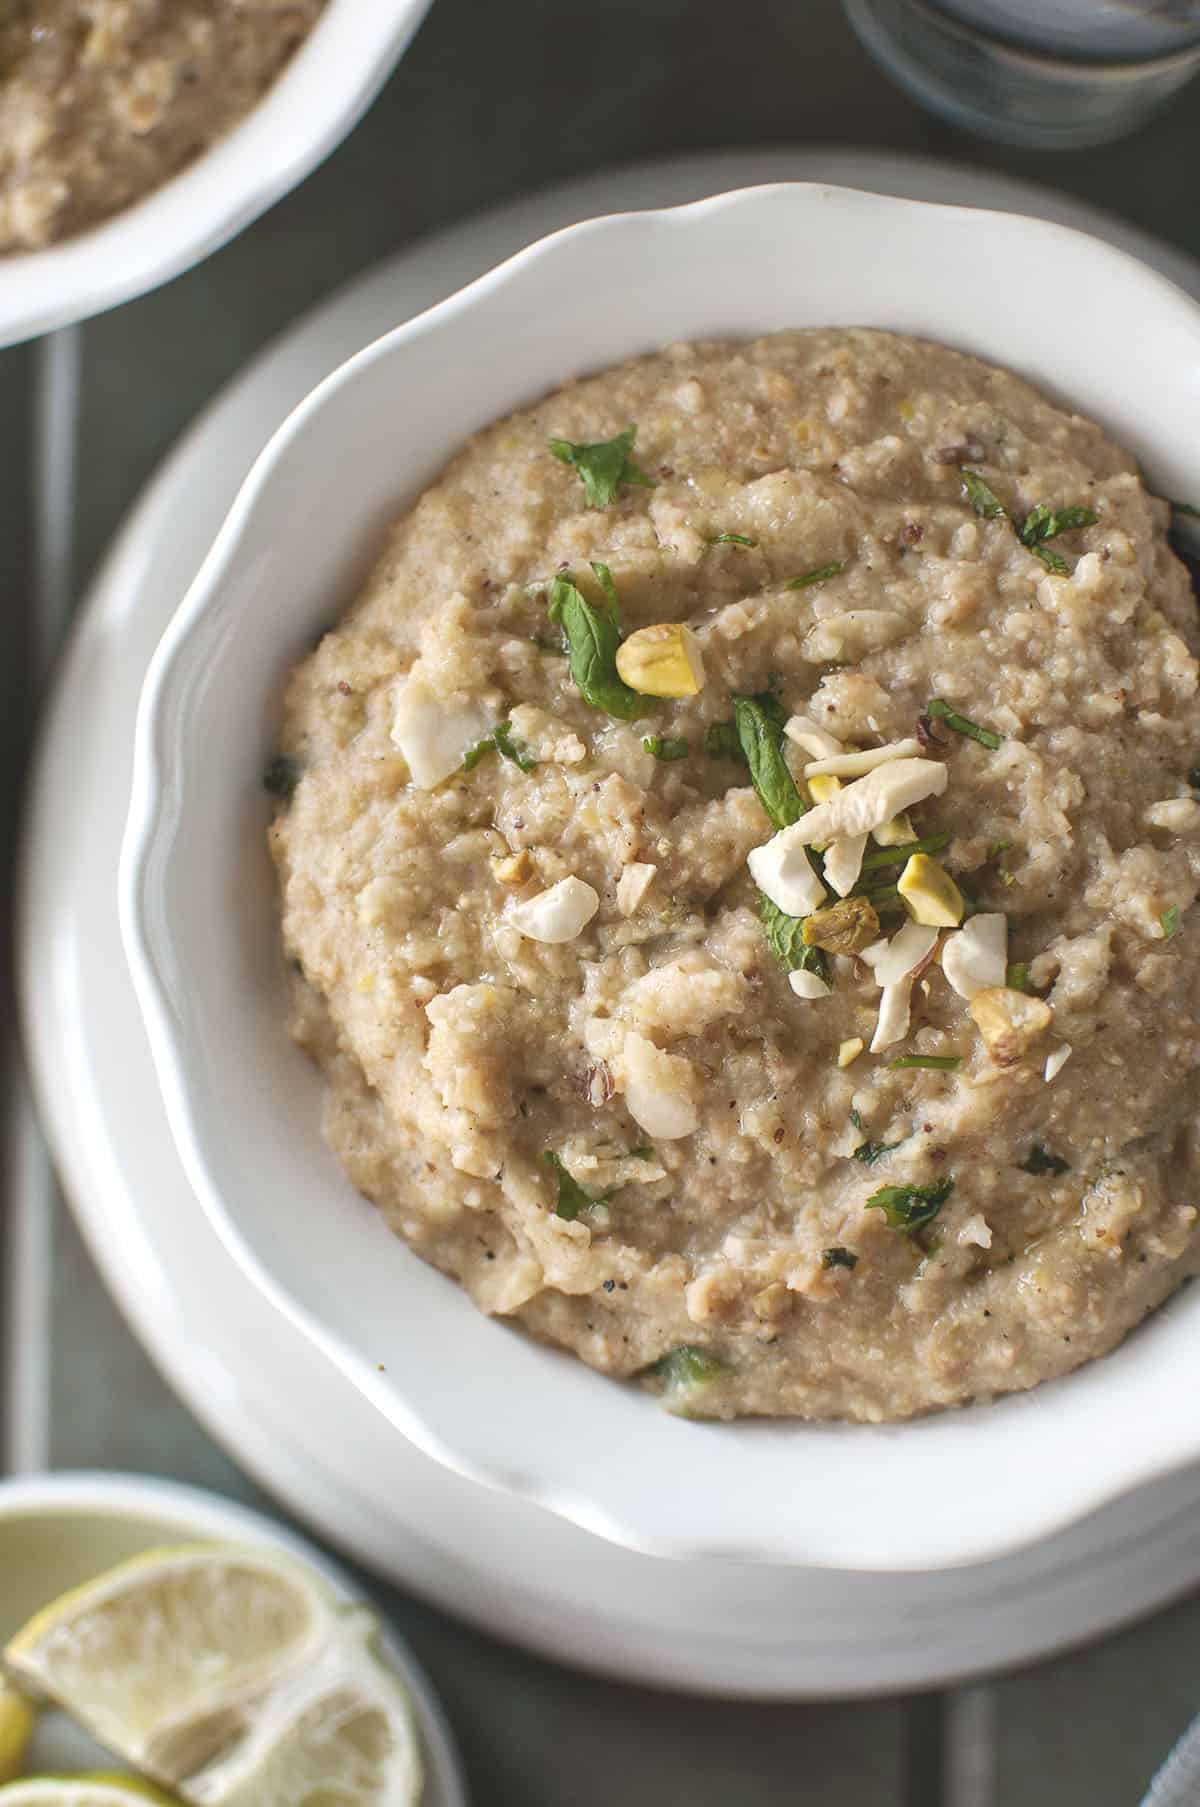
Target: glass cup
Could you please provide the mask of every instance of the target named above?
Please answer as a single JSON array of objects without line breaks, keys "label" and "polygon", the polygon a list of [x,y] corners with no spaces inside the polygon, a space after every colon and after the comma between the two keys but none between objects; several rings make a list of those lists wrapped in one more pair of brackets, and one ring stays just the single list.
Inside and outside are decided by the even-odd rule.
[{"label": "glass cup", "polygon": [[1200,0],[844,0],[847,15],[859,38],[891,75],[925,106],[960,125],[1002,141],[1039,148],[1070,148],[1099,144],[1131,131],[1200,71]]}]

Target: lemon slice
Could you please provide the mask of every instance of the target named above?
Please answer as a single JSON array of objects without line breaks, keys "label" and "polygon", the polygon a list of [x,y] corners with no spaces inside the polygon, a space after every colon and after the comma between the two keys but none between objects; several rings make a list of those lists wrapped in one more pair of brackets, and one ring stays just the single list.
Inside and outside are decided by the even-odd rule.
[{"label": "lemon slice", "polygon": [[0,1788],[0,1807],[146,1807],[147,1802],[157,1803],[164,1807],[171,1807],[170,1798],[138,1778],[114,1774],[96,1774],[88,1775],[32,1777]]},{"label": "lemon slice", "polygon": [[19,1774],[24,1764],[35,1720],[35,1710],[27,1699],[0,1684],[0,1783],[6,1782]]},{"label": "lemon slice", "polygon": [[372,1616],[343,1608],[317,1575],[303,1565],[267,1552],[216,1544],[148,1552],[69,1593],[36,1615],[9,1644],[4,1657],[23,1683],[55,1700],[133,1768],[205,1807],[224,1802],[295,1807],[410,1807],[420,1793],[421,1765],[408,1699],[400,1680],[371,1653]]}]

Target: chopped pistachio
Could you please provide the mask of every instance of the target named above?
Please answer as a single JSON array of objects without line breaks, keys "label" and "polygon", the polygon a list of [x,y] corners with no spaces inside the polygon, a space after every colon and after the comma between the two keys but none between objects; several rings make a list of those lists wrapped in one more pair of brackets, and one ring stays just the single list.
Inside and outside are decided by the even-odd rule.
[{"label": "chopped pistachio", "polygon": [[833,905],[816,910],[805,919],[802,932],[804,945],[820,947],[831,953],[849,955],[858,953],[878,940],[880,931],[878,917],[867,897],[852,896],[841,899]]},{"label": "chopped pistachio", "polygon": [[825,773],[808,780],[807,787],[814,803],[825,803],[842,788],[841,778]]},{"label": "chopped pistachio", "polygon": [[938,861],[925,854],[916,854],[909,858],[897,883],[897,888],[915,921],[922,924],[940,927],[957,927],[962,921],[965,906],[962,895],[954,881]]},{"label": "chopped pistachio", "polygon": [[616,650],[616,670],[623,682],[639,694],[668,698],[681,698],[697,694],[705,683],[705,673],[700,645],[691,629],[684,623],[658,623],[636,630]]},{"label": "chopped pistachio", "polygon": [[874,829],[871,834],[878,846],[885,848],[898,848],[915,841],[915,830],[907,813],[902,813]]}]

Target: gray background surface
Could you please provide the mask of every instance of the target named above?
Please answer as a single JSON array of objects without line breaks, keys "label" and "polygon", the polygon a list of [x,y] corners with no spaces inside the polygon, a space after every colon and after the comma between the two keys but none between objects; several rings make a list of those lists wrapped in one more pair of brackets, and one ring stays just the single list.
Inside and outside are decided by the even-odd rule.
[{"label": "gray background surface", "polygon": [[[1051,156],[1015,152],[968,139],[925,116],[867,60],[832,0],[611,0],[591,10],[545,0],[440,0],[369,117],[319,172],[232,245],[168,287],[88,324],[52,361],[77,402],[73,495],[64,470],[48,470],[35,431],[34,393],[49,364],[43,347],[0,352],[0,585],[3,591],[0,834],[11,861],[21,774],[34,721],[36,685],[55,628],[28,607],[36,587],[70,609],[123,514],[179,431],[257,348],[305,309],[381,256],[501,199],[627,160],[720,146],[841,144],[920,151],[1036,179],[1119,213],[1200,257],[1200,86],[1137,136],[1105,150]],[[921,1699],[787,1707],[697,1702],[588,1679],[507,1648],[395,1593],[388,1603],[444,1696],[480,1807],[771,1807],[790,1802],[863,1807],[1133,1807],[1165,1750],[1200,1703],[1200,1603],[1192,1599],[1095,1647],[986,1686]],[[34,1322],[8,1294],[5,1370],[48,1358],[50,1465],[116,1467],[172,1475],[254,1501],[255,1490],[171,1396],[120,1323],[60,1201],[52,1223],[54,1282],[49,1323]],[[5,1150],[8,1189],[38,1152],[26,1144]],[[8,1423],[6,1461],[21,1462],[20,1426]]]}]

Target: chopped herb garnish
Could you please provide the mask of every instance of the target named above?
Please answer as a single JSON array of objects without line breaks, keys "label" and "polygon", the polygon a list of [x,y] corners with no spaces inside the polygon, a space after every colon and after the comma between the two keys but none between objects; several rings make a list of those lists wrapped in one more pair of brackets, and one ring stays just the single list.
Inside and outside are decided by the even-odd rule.
[{"label": "chopped herb garnish", "polygon": [[782,749],[784,712],[774,698],[767,696],[734,698],[735,727],[742,752],[749,766],[752,783],[764,810],[775,829],[782,829],[796,822],[807,809],[784,758]]},{"label": "chopped herb garnish", "polygon": [[1071,1171],[1070,1163],[1050,1153],[1039,1143],[1034,1143],[1026,1160],[1017,1164],[1020,1170],[1033,1176],[1038,1176],[1048,1173],[1057,1175]]},{"label": "chopped herb garnish", "polygon": [[533,644],[546,653],[558,656],[566,656],[568,650],[562,638],[549,635],[534,635]]},{"label": "chopped herb garnish", "polygon": [[[569,578],[556,576],[549,597],[550,620],[562,626],[568,642],[571,677],[588,704],[618,719],[633,720],[645,712],[645,701],[621,680],[616,669],[616,654],[621,634],[612,613],[595,608]],[[609,598],[610,611],[615,610],[615,590],[609,595],[611,576],[605,567],[599,567],[596,574]],[[599,575],[604,570],[608,584]]]},{"label": "chopped herb garnish", "polygon": [[705,731],[704,740],[704,752],[711,757],[724,757],[744,762],[744,757],[734,724],[730,722],[717,722],[709,724]]},{"label": "chopped herb garnish", "polygon": [[904,863],[911,857],[918,854],[934,854],[941,851],[949,844],[952,837],[949,833],[942,832],[902,845],[880,848],[867,854],[862,861],[862,870],[867,871]]},{"label": "chopped herb garnish", "polygon": [[1065,559],[1045,545],[1047,541],[1073,529],[1095,524],[1098,518],[1093,511],[1082,505],[1072,505],[1057,511],[1044,503],[1035,504],[1019,525],[979,472],[961,468],[960,473],[965,497],[978,516],[991,520],[1008,520],[1021,543],[1055,574],[1069,575],[1070,567]]},{"label": "chopped herb garnish", "polygon": [[765,894],[759,893],[759,913],[764,925],[769,947],[787,971],[801,970],[810,972],[829,984],[829,966],[825,953],[817,947],[806,945],[803,940],[804,919],[787,915],[776,907]]},{"label": "chopped herb garnish", "polygon": [[814,568],[788,581],[784,587],[789,590],[800,590],[821,583],[838,575],[845,569],[845,561],[832,561]]},{"label": "chopped herb garnish", "polygon": [[948,1175],[944,1180],[923,1186],[889,1186],[876,1191],[866,1202],[866,1208],[877,1208],[884,1212],[888,1226],[911,1234],[931,1223],[954,1190],[955,1180]]},{"label": "chopped herb garnish", "polygon": [[1168,940],[1174,936],[1178,926],[1180,911],[1178,906],[1172,905],[1160,916],[1160,921],[1163,931],[1163,939]]},{"label": "chopped herb garnish", "polygon": [[955,1071],[963,1065],[963,1056],[940,1056],[915,1054],[900,1057],[888,1063],[891,1069],[923,1069],[939,1071]]},{"label": "chopped herb garnish", "polygon": [[842,1246],[835,1246],[823,1250],[822,1263],[823,1268],[828,1269],[844,1268],[851,1270],[856,1267],[859,1257],[853,1252]]},{"label": "chopped herb garnish", "polygon": [[1200,507],[1184,501],[1176,500],[1170,500],[1169,505],[1174,512],[1189,517],[1200,518]]},{"label": "chopped herb garnish", "polygon": [[663,1392],[669,1407],[686,1415],[686,1402],[698,1392],[706,1388],[729,1371],[730,1364],[713,1351],[702,1346],[684,1344],[670,1351],[653,1364],[647,1371],[662,1383]]},{"label": "chopped herb garnish", "polygon": [[960,714],[943,698],[933,698],[926,706],[925,714],[930,718],[944,721],[947,727],[958,733],[974,740],[990,750],[996,750],[1001,746],[1003,737]]},{"label": "chopped herb garnish", "polygon": [[685,758],[689,751],[689,741],[685,738],[675,738],[656,736],[647,736],[642,739],[643,748],[657,759],[664,762],[670,762]]},{"label": "chopped herb garnish", "polygon": [[[889,1144],[873,1142],[868,1139],[855,1148],[851,1158],[865,1165],[873,1166],[885,1155],[901,1145],[901,1143]],[[860,1123],[855,1127],[862,1128]]]},{"label": "chopped herb garnish", "polygon": [[296,759],[286,755],[278,755],[270,761],[263,772],[262,783],[266,792],[290,804],[302,772],[302,767]]},{"label": "chopped herb garnish", "polygon": [[1009,989],[1027,993],[1032,990],[1029,962],[1016,962],[1008,965],[1006,970],[1005,985]]},{"label": "chopped herb garnish", "polygon": [[723,544],[731,544],[748,548],[755,548],[759,544],[756,539],[741,534],[726,532],[710,537],[705,544],[710,547]]},{"label": "chopped herb garnish", "polygon": [[1190,787],[1195,790],[1200,790],[1200,764],[1190,769],[1188,773],[1187,780]]},{"label": "chopped herb garnish", "polygon": [[618,596],[616,584],[608,565],[600,561],[590,561],[590,566],[600,585],[607,602],[612,623],[619,633],[621,628]]},{"label": "chopped herb garnish", "polygon": [[553,1169],[557,1177],[558,1192],[555,1214],[566,1221],[574,1221],[590,1209],[607,1204],[613,1193],[607,1192],[597,1195],[590,1195],[574,1180],[558,1155],[553,1150],[545,1150],[542,1157],[544,1162]]},{"label": "chopped herb garnish", "polygon": [[654,488],[654,481],[629,458],[636,439],[637,427],[631,426],[607,442],[577,443],[560,438],[550,438],[549,449],[556,458],[574,468],[583,483],[587,505],[598,509],[611,505],[623,483]]},{"label": "chopped herb garnish", "polygon": [[651,1145],[644,1145],[629,1150],[627,1158],[631,1158],[648,1162],[656,1159],[655,1151]]},{"label": "chopped herb garnish", "polygon": [[852,1107],[849,1113],[850,1121],[853,1127],[861,1133],[865,1132],[865,1126],[861,1116],[857,1109]]},{"label": "chopped herb garnish", "polygon": [[980,474],[964,467],[960,471],[964,495],[978,516],[991,520],[1009,518],[1007,509]]},{"label": "chopped herb garnish", "polygon": [[490,736],[483,738],[467,750],[463,758],[463,771],[468,772],[473,771],[488,752],[495,750],[526,772],[535,768],[538,762],[526,746],[511,737],[511,722],[505,721],[499,724]]}]

